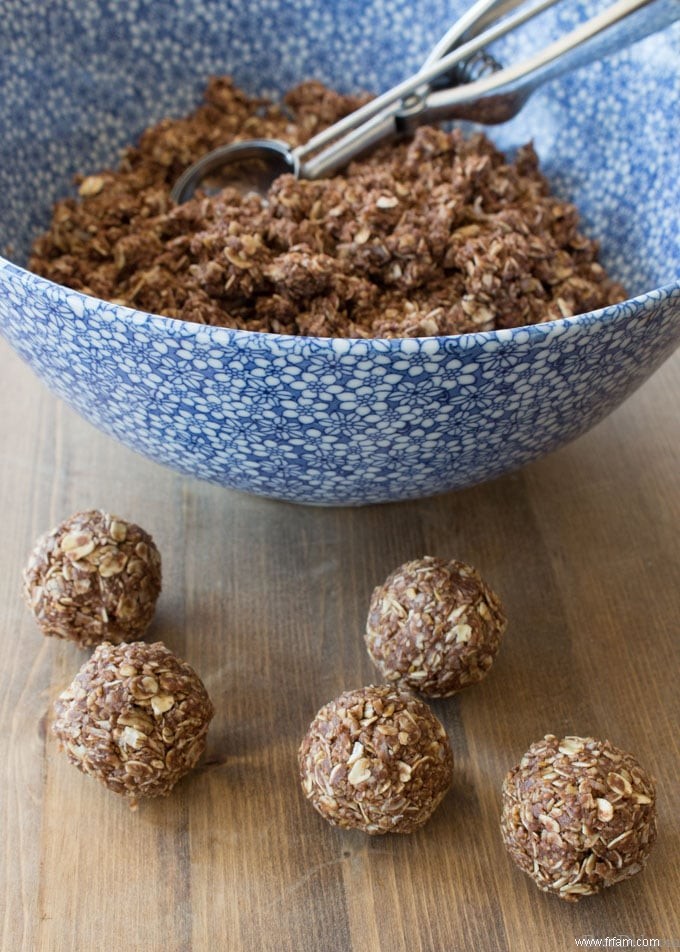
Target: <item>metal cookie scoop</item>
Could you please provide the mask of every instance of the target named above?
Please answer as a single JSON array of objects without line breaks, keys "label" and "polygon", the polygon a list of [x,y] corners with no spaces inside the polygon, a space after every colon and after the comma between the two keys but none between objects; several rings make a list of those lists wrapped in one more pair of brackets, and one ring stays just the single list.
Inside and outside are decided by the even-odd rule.
[{"label": "metal cookie scoop", "polygon": [[438,42],[419,71],[296,148],[275,140],[247,140],[212,150],[187,169],[172,188],[171,196],[178,204],[190,199],[199,187],[215,192],[231,184],[243,193],[255,192],[265,196],[272,182],[285,172],[307,180],[324,177],[385,140],[412,132],[418,125],[446,119],[465,119],[487,124],[501,123],[516,115],[534,90],[547,81],[603,57],[664,28],[680,18],[680,0],[618,0],[613,5],[515,66],[503,68],[483,52],[485,47],[560,1],[541,0],[529,6],[522,0],[478,0]]}]

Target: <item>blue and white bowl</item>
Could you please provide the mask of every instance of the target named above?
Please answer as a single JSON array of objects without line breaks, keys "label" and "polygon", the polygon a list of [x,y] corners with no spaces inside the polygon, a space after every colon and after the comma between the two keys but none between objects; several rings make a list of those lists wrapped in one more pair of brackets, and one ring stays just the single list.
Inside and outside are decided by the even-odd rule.
[{"label": "blue and white bowl", "polygon": [[[250,92],[276,93],[312,76],[344,91],[387,88],[413,70],[466,3],[446,1],[310,0],[194,1],[150,4],[145,0],[50,0],[6,0],[0,20],[0,193],[0,251],[0,331],[50,388],[98,427],[161,464],[235,489],[306,503],[359,504],[418,497],[481,482],[545,454],[586,431],[624,400],[669,356],[680,340],[680,29],[679,25],[541,89],[514,121],[487,131],[502,148],[510,149],[532,138],[557,194],[577,202],[586,232],[601,238],[603,263],[634,295],[624,303],[581,316],[514,330],[435,338],[367,341],[286,337],[202,326],[136,311],[66,289],[24,270],[32,237],[47,226],[52,202],[72,191],[72,175],[114,165],[120,149],[162,115],[180,115],[195,106],[208,74],[229,73]],[[564,3],[497,48],[497,57],[511,62],[607,4]]]}]

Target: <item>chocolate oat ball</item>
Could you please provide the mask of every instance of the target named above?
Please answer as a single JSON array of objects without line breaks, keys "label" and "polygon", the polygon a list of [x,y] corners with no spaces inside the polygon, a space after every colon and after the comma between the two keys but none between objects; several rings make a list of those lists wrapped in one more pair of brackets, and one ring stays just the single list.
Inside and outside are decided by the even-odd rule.
[{"label": "chocolate oat ball", "polygon": [[452,781],[453,756],[444,727],[423,702],[385,684],[346,692],[320,709],[299,748],[299,769],[303,791],[314,807],[331,824],[345,828],[358,828],[369,834],[410,833],[425,823],[442,800]]},{"label": "chocolate oat ball", "polygon": [[427,557],[402,564],[372,594],[365,638],[370,655],[383,677],[388,681],[432,697],[445,697],[482,680],[492,664],[506,626],[506,619],[499,599],[473,567],[462,562]]},{"label": "chocolate oat ball", "polygon": [[100,510],[92,510],[75,514],[39,539],[24,571],[24,597],[44,634],[70,640],[85,648],[106,641],[113,643],[133,641],[143,636],[150,624],[161,587],[161,558],[151,536],[137,525]]},{"label": "chocolate oat ball", "polygon": [[69,760],[82,771],[95,777],[111,790],[128,798],[133,808],[139,799],[166,796],[181,777],[193,768],[205,748],[207,731],[214,709],[201,679],[191,666],[177,657],[162,643],[133,642],[116,645],[105,643],[97,647],[88,661],[84,663],[71,685],[56,700],[53,730]]},{"label": "chocolate oat ball", "polygon": [[656,836],[655,783],[634,757],[606,741],[602,742],[589,737],[568,736],[561,739],[548,734],[539,742],[532,744],[518,765],[508,773],[503,784],[501,830],[506,847],[519,867],[533,878],[540,889],[572,902],[632,876],[644,867]]}]

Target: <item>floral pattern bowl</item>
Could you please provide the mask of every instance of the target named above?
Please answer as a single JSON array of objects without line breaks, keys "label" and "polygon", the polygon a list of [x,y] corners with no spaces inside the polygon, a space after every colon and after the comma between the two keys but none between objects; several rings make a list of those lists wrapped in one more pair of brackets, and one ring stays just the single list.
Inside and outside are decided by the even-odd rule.
[{"label": "floral pattern bowl", "polygon": [[[584,230],[601,238],[603,264],[631,290],[628,301],[599,311],[524,328],[459,336],[371,341],[281,336],[210,327],[140,312],[72,291],[28,272],[24,266],[32,238],[47,224],[51,202],[69,192],[73,175],[114,164],[118,150],[161,116],[190,110],[208,74],[231,73],[247,90],[274,95],[304,78],[318,78],[339,89],[386,88],[415,66],[465,3],[439,0],[352,3],[274,0],[196,4],[177,0],[171,15],[146,1],[82,0],[77,9],[66,0],[53,0],[48,17],[38,2],[10,2],[0,24],[0,78],[2,83],[0,184],[4,203],[0,239],[0,332],[50,388],[99,428],[161,464],[235,489],[303,503],[346,505],[415,498],[482,482],[556,449],[597,423],[646,380],[680,343],[680,179],[679,174],[680,31],[678,25],[539,91],[516,120],[486,131],[504,149],[532,139],[557,193],[579,205]],[[524,36],[509,38],[496,54],[510,59],[557,35],[603,5],[585,1],[545,14]]]}]

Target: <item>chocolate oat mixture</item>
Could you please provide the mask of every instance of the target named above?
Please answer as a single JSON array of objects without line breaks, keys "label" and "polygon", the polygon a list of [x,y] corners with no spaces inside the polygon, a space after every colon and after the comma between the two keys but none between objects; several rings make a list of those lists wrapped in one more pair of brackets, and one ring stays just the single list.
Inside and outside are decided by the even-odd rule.
[{"label": "chocolate oat mixture", "polygon": [[119,169],[79,178],[79,197],[58,202],[49,231],[35,241],[29,267],[37,273],[75,289],[136,308],[196,322],[277,333],[345,337],[401,337],[451,334],[519,326],[581,313],[623,299],[623,287],[609,279],[597,261],[597,243],[579,233],[576,207],[551,196],[531,145],[523,146],[511,163],[480,133],[465,139],[460,131],[423,126],[412,139],[385,145],[331,178],[312,182],[281,175],[270,190],[268,205],[255,195],[242,196],[232,189],[175,206],[168,193],[183,169],[208,150],[235,140],[269,136],[298,145],[366,100],[338,94],[310,81],[288,92],[283,108],[249,97],[227,78],[212,78],[202,105],[186,119],[167,119],[144,132],[138,145],[124,150]]}]

